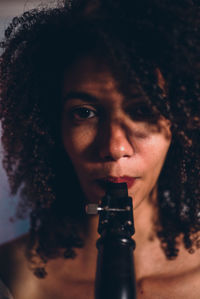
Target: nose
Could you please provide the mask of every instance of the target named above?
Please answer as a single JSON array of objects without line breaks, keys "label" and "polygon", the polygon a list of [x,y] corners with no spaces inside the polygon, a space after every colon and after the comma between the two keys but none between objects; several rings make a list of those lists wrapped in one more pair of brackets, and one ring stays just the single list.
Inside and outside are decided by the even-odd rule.
[{"label": "nose", "polygon": [[99,148],[99,154],[101,159],[105,161],[116,161],[122,158],[127,158],[131,157],[134,153],[134,149],[132,144],[129,139],[128,134],[125,129],[120,126],[120,124],[116,124],[108,126],[104,128],[104,132],[102,132],[102,137],[100,141]]}]

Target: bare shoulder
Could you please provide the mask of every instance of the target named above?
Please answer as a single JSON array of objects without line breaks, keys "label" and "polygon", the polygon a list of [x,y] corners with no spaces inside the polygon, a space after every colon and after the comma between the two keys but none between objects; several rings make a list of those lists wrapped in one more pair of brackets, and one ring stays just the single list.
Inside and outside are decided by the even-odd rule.
[{"label": "bare shoulder", "polygon": [[190,298],[195,299],[200,299],[200,271],[199,267],[192,271],[178,276],[174,276],[168,277],[170,276],[151,277],[147,277],[139,281],[137,285],[137,289],[138,299],[166,299],[171,298],[182,299],[186,299]]},{"label": "bare shoulder", "polygon": [[4,264],[4,259],[12,256],[18,253],[19,250],[23,247],[25,247],[28,237],[28,234],[25,234],[13,240],[7,242],[0,245],[0,266],[3,261]]},{"label": "bare shoulder", "polygon": [[138,281],[137,287],[138,289],[138,299],[166,299],[170,298],[183,299],[193,298],[192,299],[200,299],[200,250],[196,250],[194,254],[185,253],[177,259],[177,264],[176,261],[172,262],[173,266],[171,271],[164,273],[160,275],[153,275],[149,277],[144,277]]},{"label": "bare shoulder", "polygon": [[5,243],[0,246],[0,277],[7,286],[11,285],[14,278],[13,276],[22,260],[23,258],[24,260],[24,250],[26,242],[28,235],[23,235],[18,238],[11,241]]}]

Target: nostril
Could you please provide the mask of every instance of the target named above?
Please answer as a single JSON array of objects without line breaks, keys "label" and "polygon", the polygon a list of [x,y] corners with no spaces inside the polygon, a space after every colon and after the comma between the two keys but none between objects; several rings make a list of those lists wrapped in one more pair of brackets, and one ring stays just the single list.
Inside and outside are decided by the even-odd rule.
[{"label": "nostril", "polygon": [[131,156],[127,154],[123,156],[125,158],[129,158]]}]

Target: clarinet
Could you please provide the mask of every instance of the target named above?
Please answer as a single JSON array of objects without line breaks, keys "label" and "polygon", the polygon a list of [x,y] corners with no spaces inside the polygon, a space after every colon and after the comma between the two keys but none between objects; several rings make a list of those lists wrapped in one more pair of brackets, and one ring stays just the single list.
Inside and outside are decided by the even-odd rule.
[{"label": "clarinet", "polygon": [[87,210],[88,214],[95,214],[99,213],[99,221],[98,232],[101,236],[97,241],[97,246],[98,252],[95,283],[95,299],[136,299],[136,282],[134,268],[133,250],[135,249],[135,242],[131,237],[134,233],[132,198],[128,196],[128,192],[126,183],[117,183],[119,184],[109,183],[105,196],[102,199],[100,206],[93,204],[88,205]]}]

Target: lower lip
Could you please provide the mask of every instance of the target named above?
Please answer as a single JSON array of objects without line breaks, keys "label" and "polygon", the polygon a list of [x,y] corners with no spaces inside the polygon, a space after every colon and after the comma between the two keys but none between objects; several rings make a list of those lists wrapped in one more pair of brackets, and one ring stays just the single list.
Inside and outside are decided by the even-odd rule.
[{"label": "lower lip", "polygon": [[133,186],[136,180],[135,178],[127,177],[123,178],[109,178],[104,180],[104,179],[97,180],[98,184],[104,189],[106,188],[109,183],[116,183],[114,184],[122,183],[126,183],[129,190],[132,186]]}]

